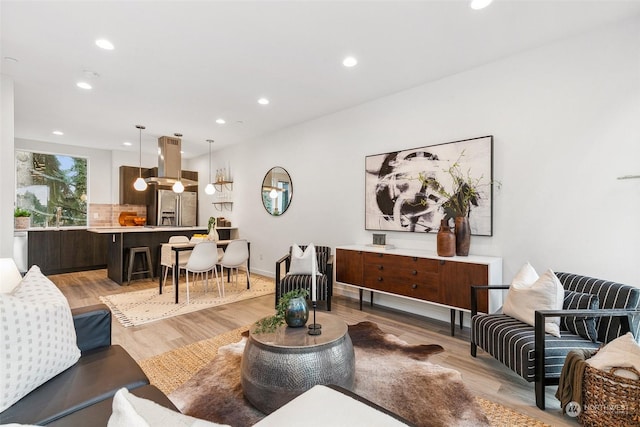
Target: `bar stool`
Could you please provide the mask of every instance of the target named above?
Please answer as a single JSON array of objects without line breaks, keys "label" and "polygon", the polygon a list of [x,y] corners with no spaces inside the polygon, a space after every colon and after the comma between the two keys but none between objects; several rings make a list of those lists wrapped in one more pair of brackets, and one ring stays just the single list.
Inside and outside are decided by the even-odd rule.
[{"label": "bar stool", "polygon": [[[129,253],[128,272],[127,279],[127,283],[129,286],[131,279],[132,275],[141,274],[149,274],[152,280],[154,278],[153,273],[153,269],[149,247],[143,246],[145,247],[134,247],[130,248]],[[143,262],[145,269],[133,272],[133,268],[136,254],[140,254],[143,255]]]}]

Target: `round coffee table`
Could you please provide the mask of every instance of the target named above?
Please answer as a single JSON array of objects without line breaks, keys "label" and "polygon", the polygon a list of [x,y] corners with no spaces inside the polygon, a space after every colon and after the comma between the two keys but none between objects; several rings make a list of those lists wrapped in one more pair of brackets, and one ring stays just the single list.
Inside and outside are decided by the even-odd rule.
[{"label": "round coffee table", "polygon": [[307,327],[293,328],[281,326],[274,333],[262,334],[255,334],[252,327],[244,350],[241,366],[241,382],[244,395],[251,404],[265,414],[269,414],[315,385],[335,384],[352,390],[355,371],[355,358],[352,344],[346,323],[335,316],[323,313],[316,313],[316,321],[322,325],[322,334],[315,336],[309,335]]}]

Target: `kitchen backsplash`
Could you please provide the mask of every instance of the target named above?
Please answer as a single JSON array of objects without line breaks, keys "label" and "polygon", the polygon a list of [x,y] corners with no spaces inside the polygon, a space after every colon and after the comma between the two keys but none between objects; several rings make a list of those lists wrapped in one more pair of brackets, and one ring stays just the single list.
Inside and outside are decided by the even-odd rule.
[{"label": "kitchen backsplash", "polygon": [[137,216],[146,217],[146,205],[131,205],[109,204],[94,204],[90,203],[88,209],[88,222],[91,227],[115,227],[120,226],[118,219],[121,212],[125,211],[130,212],[137,212]]}]

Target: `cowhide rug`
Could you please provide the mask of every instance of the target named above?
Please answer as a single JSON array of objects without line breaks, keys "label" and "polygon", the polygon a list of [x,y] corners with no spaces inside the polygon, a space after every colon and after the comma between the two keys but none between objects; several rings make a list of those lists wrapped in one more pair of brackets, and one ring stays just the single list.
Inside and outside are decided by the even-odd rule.
[{"label": "cowhide rug", "polygon": [[[489,422],[464,384],[459,372],[426,361],[429,355],[444,351],[440,345],[410,345],[390,334],[386,334],[373,322],[362,322],[356,325],[349,325],[349,331],[354,347],[356,363],[356,371],[354,392],[401,416],[418,426],[488,426]],[[239,427],[252,425],[265,416],[249,404],[243,397],[240,376],[240,365],[246,337],[239,342],[220,348],[215,359],[184,384],[168,396],[183,413],[196,417]],[[323,410],[321,403],[317,408]]]}]

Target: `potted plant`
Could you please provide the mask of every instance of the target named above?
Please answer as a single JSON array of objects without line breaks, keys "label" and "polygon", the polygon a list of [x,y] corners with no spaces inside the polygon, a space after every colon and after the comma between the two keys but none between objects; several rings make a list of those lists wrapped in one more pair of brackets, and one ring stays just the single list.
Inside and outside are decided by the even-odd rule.
[{"label": "potted plant", "polygon": [[[293,305],[293,310],[301,310],[294,302],[299,302],[300,298],[304,303],[304,308],[306,308],[306,314],[308,319],[308,308],[305,299],[309,294],[306,289],[296,289],[283,294],[278,302],[276,309],[276,313],[273,315],[262,319],[256,322],[256,327],[253,333],[272,333],[280,326],[287,322],[287,312],[291,310]],[[306,320],[299,326],[304,326]]]},{"label": "potted plant", "polygon": [[14,211],[14,225],[15,229],[26,229],[30,228],[30,220],[31,212],[25,209],[18,207],[16,207]]}]

